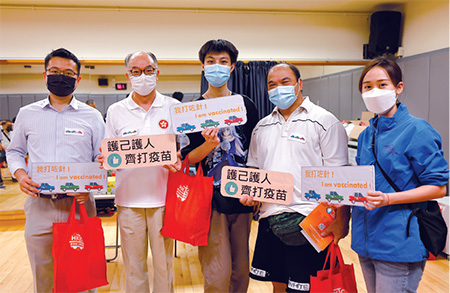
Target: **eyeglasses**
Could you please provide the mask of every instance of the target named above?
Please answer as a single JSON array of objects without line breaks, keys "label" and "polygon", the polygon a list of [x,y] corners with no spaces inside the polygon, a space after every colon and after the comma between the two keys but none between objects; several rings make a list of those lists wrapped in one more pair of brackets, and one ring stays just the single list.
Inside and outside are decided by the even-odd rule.
[{"label": "eyeglasses", "polygon": [[152,75],[156,73],[157,69],[158,68],[154,68],[150,66],[146,68],[142,70],[142,69],[134,67],[130,70],[128,71],[130,72],[132,76],[140,76],[143,71],[145,75]]},{"label": "eyeglasses", "polygon": [[57,68],[51,68],[47,70],[47,71],[49,75],[58,75],[62,74],[69,77],[74,77],[78,75],[78,74],[71,70],[65,70],[63,71]]}]

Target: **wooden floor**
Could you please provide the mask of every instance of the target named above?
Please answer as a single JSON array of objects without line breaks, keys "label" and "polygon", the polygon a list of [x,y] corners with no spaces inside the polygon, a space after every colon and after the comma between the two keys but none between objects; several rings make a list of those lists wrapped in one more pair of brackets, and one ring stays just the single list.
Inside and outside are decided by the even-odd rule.
[{"label": "wooden floor", "polygon": [[[23,234],[24,230],[24,223],[23,206],[26,196],[20,193],[17,183],[12,183],[3,169],[7,188],[0,191],[0,292],[12,292],[16,293],[25,292],[32,292],[32,278]],[[197,255],[197,248],[177,241],[177,256],[174,260],[175,270],[175,292],[202,292],[203,279]],[[449,261],[440,255],[437,260],[427,262],[424,275],[419,287],[418,292],[422,293],[437,292],[449,293]],[[107,264],[107,274],[109,285],[99,288],[99,292],[125,292],[125,275],[122,257],[119,249],[118,259]],[[356,279],[359,292],[366,292],[361,270],[356,255],[350,248],[350,236],[340,242],[341,249],[346,263],[354,263]],[[116,216],[109,218],[102,218],[106,244],[115,244]],[[249,293],[262,292],[272,292],[272,287],[270,283],[261,282],[250,280]],[[252,258],[257,229],[257,222],[253,222],[250,240],[251,256]],[[115,248],[107,248],[106,257],[111,259],[115,253]],[[151,259],[149,259],[149,271],[152,275]]]}]

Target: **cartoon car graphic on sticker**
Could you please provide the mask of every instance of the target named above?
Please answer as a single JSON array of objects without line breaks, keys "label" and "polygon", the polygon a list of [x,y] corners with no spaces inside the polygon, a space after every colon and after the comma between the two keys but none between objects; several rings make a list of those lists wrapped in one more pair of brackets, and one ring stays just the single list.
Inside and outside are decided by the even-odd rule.
[{"label": "cartoon car graphic on sticker", "polygon": [[203,128],[212,127],[216,127],[220,124],[219,123],[218,121],[213,121],[212,119],[208,119],[203,123],[201,123],[201,127]]},{"label": "cartoon car graphic on sticker", "polygon": [[47,183],[41,183],[40,187],[38,188],[40,192],[41,191],[47,190],[51,192],[55,189],[55,186],[52,186]]},{"label": "cartoon car graphic on sticker", "polygon": [[103,185],[100,185],[96,182],[90,182],[89,185],[85,185],[85,189],[88,191],[96,189],[99,191],[101,191],[103,189]]},{"label": "cartoon car graphic on sticker", "polygon": [[191,125],[187,123],[182,123],[181,125],[177,127],[177,131],[181,133],[184,131],[190,130],[191,131],[195,130],[195,125]]},{"label": "cartoon car graphic on sticker", "polygon": [[65,192],[66,190],[70,190],[77,191],[79,188],[79,186],[69,182],[69,183],[64,184],[66,185],[61,185],[61,190]]},{"label": "cartoon car graphic on sticker", "polygon": [[366,203],[367,201],[366,197],[361,194],[360,192],[356,192],[355,191],[354,196],[349,196],[349,200],[354,204],[357,202],[361,202]]},{"label": "cartoon car graphic on sticker", "polygon": [[224,122],[225,124],[230,125],[233,123],[236,123],[241,124],[243,121],[243,119],[239,117],[239,118],[236,116],[229,116],[229,119],[225,119]]},{"label": "cartoon car graphic on sticker", "polygon": [[330,191],[330,194],[326,194],[326,198],[330,203],[333,199],[333,201],[338,201],[339,203],[343,200],[343,196],[341,196],[335,191]]},{"label": "cartoon car graphic on sticker", "polygon": [[305,197],[307,200],[314,199],[318,202],[321,197],[319,193],[318,195],[314,190],[309,190],[309,192],[307,193],[305,193]]}]

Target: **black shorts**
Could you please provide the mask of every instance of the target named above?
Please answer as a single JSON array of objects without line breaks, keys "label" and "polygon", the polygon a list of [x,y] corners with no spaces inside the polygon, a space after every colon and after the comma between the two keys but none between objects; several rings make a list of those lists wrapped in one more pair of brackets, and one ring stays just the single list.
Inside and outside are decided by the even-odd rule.
[{"label": "black shorts", "polygon": [[310,288],[310,275],[316,276],[317,270],[322,270],[325,260],[327,252],[326,250],[319,253],[309,244],[298,246],[289,246],[285,244],[275,236],[269,226],[267,218],[263,218],[259,222],[258,232],[253,259],[251,267],[250,278],[261,281],[267,281],[283,283],[287,284],[286,292],[309,292]]}]

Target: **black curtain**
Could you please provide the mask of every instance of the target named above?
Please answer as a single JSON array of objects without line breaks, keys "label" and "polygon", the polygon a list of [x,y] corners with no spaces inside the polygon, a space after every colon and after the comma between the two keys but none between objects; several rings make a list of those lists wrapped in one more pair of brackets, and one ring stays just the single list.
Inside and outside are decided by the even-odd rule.
[{"label": "black curtain", "polygon": [[[268,99],[267,86],[266,79],[268,70],[278,62],[271,61],[250,61],[246,64],[241,61],[236,61],[235,69],[231,74],[228,83],[228,88],[232,91],[237,93],[246,95],[255,103],[258,113],[259,120],[269,114],[273,110],[274,106]],[[201,94],[205,93],[208,88],[208,83],[204,76],[204,72],[202,72],[201,87]]]}]

